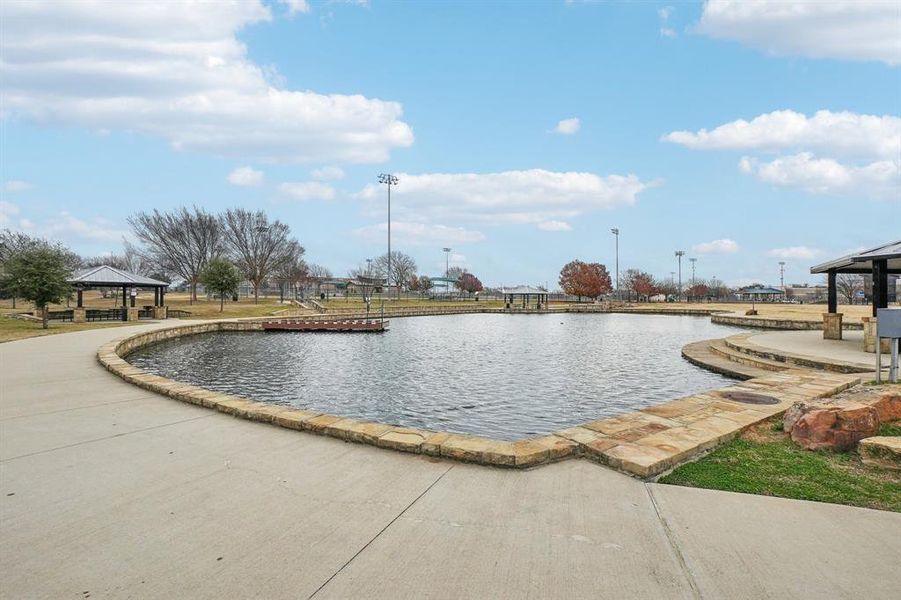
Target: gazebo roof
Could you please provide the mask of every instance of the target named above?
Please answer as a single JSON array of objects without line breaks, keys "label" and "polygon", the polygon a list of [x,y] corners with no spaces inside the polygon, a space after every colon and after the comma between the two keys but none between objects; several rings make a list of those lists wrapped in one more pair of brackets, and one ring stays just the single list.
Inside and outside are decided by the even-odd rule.
[{"label": "gazebo roof", "polygon": [[544,290],[539,288],[523,285],[508,288],[504,287],[500,289],[501,294],[518,295],[531,295],[548,294],[547,290]]},{"label": "gazebo roof", "polygon": [[744,294],[784,294],[783,290],[776,288],[770,287],[766,287],[757,286],[753,287],[745,288],[739,290],[739,293]]},{"label": "gazebo roof", "polygon": [[151,287],[168,286],[170,283],[131,273],[106,265],[102,265],[76,271],[68,281],[72,285],[99,286],[124,286]]},{"label": "gazebo roof", "polygon": [[825,273],[832,271],[840,273],[872,273],[874,260],[887,260],[887,266],[888,272],[901,273],[901,240],[887,243],[877,247],[848,255],[811,267],[810,271],[812,274]]}]

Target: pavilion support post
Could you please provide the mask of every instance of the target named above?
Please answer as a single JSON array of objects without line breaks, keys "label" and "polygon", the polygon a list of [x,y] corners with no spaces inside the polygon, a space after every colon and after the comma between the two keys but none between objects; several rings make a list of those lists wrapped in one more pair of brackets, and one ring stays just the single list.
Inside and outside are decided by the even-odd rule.
[{"label": "pavilion support post", "polygon": [[834,270],[830,270],[827,275],[828,297],[828,313],[837,313],[837,296],[836,273]]},{"label": "pavilion support post", "polygon": [[127,286],[123,286],[122,289],[122,306],[123,308],[127,308],[127,301],[128,295],[127,290]]},{"label": "pavilion support post", "polygon": [[864,352],[876,352],[876,343],[880,343],[882,352],[890,352],[890,339],[879,340],[877,336],[877,312],[879,308],[888,308],[888,269],[887,260],[873,260],[872,277],[873,281],[872,304],[872,317],[863,317],[864,335]]},{"label": "pavilion support post", "polygon": [[83,306],[83,290],[79,287],[77,290],[77,306],[73,310],[73,322],[79,323],[86,322],[86,310]]},{"label": "pavilion support post", "polygon": [[843,313],[837,313],[837,298],[836,275],[835,271],[828,271],[827,276],[828,286],[828,312],[823,313],[823,339],[841,340],[843,327],[842,323],[843,317]]},{"label": "pavilion support post", "polygon": [[888,273],[887,260],[882,260],[874,260],[872,273],[873,283],[873,317],[876,317],[878,308],[888,308]]}]

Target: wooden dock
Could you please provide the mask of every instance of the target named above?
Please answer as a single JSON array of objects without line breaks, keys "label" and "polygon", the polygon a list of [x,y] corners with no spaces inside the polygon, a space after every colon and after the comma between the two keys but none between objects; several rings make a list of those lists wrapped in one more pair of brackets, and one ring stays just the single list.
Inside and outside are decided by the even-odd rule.
[{"label": "wooden dock", "polygon": [[262,328],[266,331],[294,331],[317,332],[382,332],[387,329],[388,321],[377,319],[368,320],[362,319],[328,320],[300,319],[281,319],[262,322]]}]

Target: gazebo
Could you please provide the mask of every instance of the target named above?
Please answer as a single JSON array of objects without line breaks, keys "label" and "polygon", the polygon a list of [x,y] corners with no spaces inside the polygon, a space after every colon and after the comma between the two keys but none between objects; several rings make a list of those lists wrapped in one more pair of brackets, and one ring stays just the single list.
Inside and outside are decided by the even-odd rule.
[{"label": "gazebo", "polygon": [[813,274],[827,274],[828,312],[824,314],[824,339],[841,339],[842,331],[842,313],[837,312],[838,302],[836,280],[837,274],[868,274],[872,276],[872,306],[872,318],[864,317],[865,350],[872,346],[875,352],[875,319],[878,309],[888,307],[888,288],[889,274],[901,274],[901,240],[838,258],[812,267],[809,271]]},{"label": "gazebo", "polygon": [[738,290],[737,294],[740,300],[749,300],[753,302],[775,302],[777,298],[783,295],[784,291],[778,288],[763,286],[753,286]]},{"label": "gazebo", "polygon": [[521,302],[521,308],[526,309],[530,308],[530,302],[533,297],[537,300],[537,311],[547,307],[548,292],[546,290],[529,286],[517,286],[510,288],[503,287],[500,291],[504,298],[505,309],[512,309],[518,298]]},{"label": "gazebo", "polygon": [[154,289],[153,318],[162,319],[167,318],[167,312],[165,304],[165,294],[169,283],[124,271],[108,265],[102,265],[76,271],[68,281],[77,290],[77,306],[73,313],[73,321],[77,322],[86,320],[86,310],[83,305],[83,291],[87,289],[100,288],[122,288],[122,307],[125,320],[131,321],[139,319],[139,310],[135,305],[135,300],[133,295],[129,307],[129,289],[135,290],[139,288]]}]

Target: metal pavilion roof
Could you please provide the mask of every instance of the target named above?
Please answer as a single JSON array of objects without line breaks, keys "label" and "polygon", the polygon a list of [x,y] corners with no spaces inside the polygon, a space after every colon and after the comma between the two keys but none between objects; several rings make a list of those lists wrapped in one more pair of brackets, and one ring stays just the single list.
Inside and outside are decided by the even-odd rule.
[{"label": "metal pavilion roof", "polygon": [[508,288],[503,286],[500,290],[500,293],[514,295],[539,295],[548,294],[548,291],[540,288],[523,285]]},{"label": "metal pavilion roof", "polygon": [[150,287],[169,286],[170,283],[131,273],[106,265],[102,265],[76,271],[68,281],[72,285],[99,286],[121,286],[126,285],[142,287]]},{"label": "metal pavilion roof", "polygon": [[887,267],[889,272],[901,272],[901,240],[891,242],[866,250],[848,255],[811,267],[810,271],[812,274],[825,273],[832,271],[848,273],[868,273],[872,272],[874,260],[887,260]]},{"label": "metal pavilion roof", "polygon": [[778,288],[768,287],[751,287],[738,290],[739,294],[784,294],[783,290]]}]

